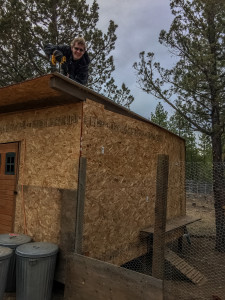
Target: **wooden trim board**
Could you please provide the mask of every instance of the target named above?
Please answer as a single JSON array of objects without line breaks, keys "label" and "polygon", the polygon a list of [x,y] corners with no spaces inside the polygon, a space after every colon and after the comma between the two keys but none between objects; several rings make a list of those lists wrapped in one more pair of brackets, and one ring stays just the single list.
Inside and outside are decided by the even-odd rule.
[{"label": "wooden trim board", "polygon": [[162,281],[151,276],[146,275],[107,263],[87,257],[77,254],[72,254],[68,256],[67,264],[66,281],[64,299],[67,300],[104,300],[108,299],[115,300],[129,300],[146,299],[163,300],[163,283]]},{"label": "wooden trim board", "polygon": [[[195,222],[201,220],[201,218],[191,217],[193,216],[184,215],[186,216],[177,217],[167,221],[166,226],[166,233],[177,229],[187,225]],[[149,233],[153,234],[154,232],[154,226],[151,226],[141,230],[141,232],[145,233]]]}]

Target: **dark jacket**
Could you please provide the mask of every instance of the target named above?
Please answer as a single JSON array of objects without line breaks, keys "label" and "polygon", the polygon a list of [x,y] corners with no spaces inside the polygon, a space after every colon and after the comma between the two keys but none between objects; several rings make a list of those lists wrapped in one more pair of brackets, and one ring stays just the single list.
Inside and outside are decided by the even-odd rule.
[{"label": "dark jacket", "polygon": [[54,51],[54,50],[58,50],[62,52],[62,54],[66,57],[67,71],[68,69],[69,78],[78,82],[84,85],[87,84],[88,78],[88,66],[90,62],[90,60],[87,52],[84,53],[82,57],[78,60],[74,60],[72,54],[72,52],[70,46],[64,45],[57,45],[47,44],[44,48],[45,53],[48,55],[52,55]]}]

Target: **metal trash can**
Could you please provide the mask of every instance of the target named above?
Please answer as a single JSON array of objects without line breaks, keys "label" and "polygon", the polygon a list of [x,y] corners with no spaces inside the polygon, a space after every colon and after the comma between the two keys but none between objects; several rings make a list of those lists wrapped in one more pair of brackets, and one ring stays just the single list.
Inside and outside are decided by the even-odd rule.
[{"label": "metal trash can", "polygon": [[54,274],[58,249],[58,246],[54,244],[45,242],[34,242],[26,244],[17,247],[16,252],[16,261],[17,259],[16,268],[16,300],[49,300],[51,299]]},{"label": "metal trash can", "polygon": [[6,286],[8,269],[9,269],[10,259],[13,254],[13,250],[7,247],[1,247],[0,245],[0,300],[3,300],[5,289]]},{"label": "metal trash can", "polygon": [[8,247],[9,248],[13,249],[13,255],[11,256],[8,274],[7,279],[6,287],[5,291],[8,292],[15,292],[16,290],[16,260],[15,249],[20,245],[31,242],[31,237],[23,234],[9,233],[11,234],[0,234],[0,246]]}]

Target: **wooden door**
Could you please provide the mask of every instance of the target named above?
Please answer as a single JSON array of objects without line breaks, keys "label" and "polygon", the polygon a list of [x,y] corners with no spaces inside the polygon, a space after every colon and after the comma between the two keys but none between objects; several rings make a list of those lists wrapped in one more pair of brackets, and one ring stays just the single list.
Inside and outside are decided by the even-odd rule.
[{"label": "wooden door", "polygon": [[9,233],[13,231],[14,220],[15,208],[15,194],[17,179],[18,143],[9,143],[5,144],[0,144],[0,233]]}]

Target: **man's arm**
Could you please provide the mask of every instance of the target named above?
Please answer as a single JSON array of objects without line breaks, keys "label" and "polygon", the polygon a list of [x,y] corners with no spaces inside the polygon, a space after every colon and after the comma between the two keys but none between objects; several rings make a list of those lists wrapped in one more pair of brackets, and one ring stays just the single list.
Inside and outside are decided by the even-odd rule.
[{"label": "man's arm", "polygon": [[60,45],[46,44],[43,49],[46,54],[47,55],[49,56],[53,54],[54,51],[60,51],[64,57],[65,54],[66,56],[68,52],[70,48],[70,47],[66,45]]}]

